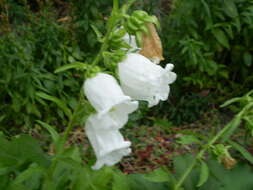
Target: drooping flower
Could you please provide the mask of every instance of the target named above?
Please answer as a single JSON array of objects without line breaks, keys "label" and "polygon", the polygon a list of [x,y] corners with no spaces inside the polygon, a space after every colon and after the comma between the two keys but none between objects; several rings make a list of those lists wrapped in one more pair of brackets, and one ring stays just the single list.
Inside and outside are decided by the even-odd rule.
[{"label": "drooping flower", "polygon": [[87,79],[84,84],[84,93],[85,93],[88,100],[98,113],[98,116],[101,116],[105,114],[110,114],[115,120],[122,121],[124,120],[123,125],[127,122],[128,118],[128,114],[133,112],[134,111],[138,108],[138,102],[134,101],[132,101],[130,97],[125,95],[114,77],[108,74],[100,73],[98,73],[95,77]]},{"label": "drooping flower", "polygon": [[171,70],[174,68],[173,64],[167,64],[165,68],[155,64],[145,57],[139,54],[135,53],[128,53],[127,58],[118,64],[118,72],[122,89],[126,95],[128,95],[132,98],[136,100],[141,100],[148,101],[150,107],[158,104],[160,100],[165,101],[168,97],[170,90],[169,84],[173,83],[176,79],[176,74]]},{"label": "drooping flower", "polygon": [[123,37],[122,39],[132,48],[129,49],[130,53],[132,51],[136,51],[141,49],[137,46],[136,40],[136,37],[133,35],[129,35],[127,32]]},{"label": "drooping flower", "polygon": [[[87,119],[85,130],[86,128],[86,133],[91,144],[94,150],[97,160],[95,164],[92,168],[95,170],[97,170],[104,166],[104,165],[111,166],[119,162],[122,158],[122,157],[127,155],[131,153],[131,149],[130,148],[131,142],[127,141],[125,141],[119,130],[118,131],[115,121],[114,123],[112,117],[110,122],[110,117],[104,115],[100,117],[99,118],[97,114],[92,114],[94,115],[89,116],[88,121]],[[106,117],[108,118],[103,118]]]}]

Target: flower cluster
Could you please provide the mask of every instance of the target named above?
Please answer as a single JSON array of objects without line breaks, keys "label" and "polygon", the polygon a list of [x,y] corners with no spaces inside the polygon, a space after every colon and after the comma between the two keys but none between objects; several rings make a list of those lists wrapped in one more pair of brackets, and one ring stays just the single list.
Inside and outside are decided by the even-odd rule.
[{"label": "flower cluster", "polygon": [[[137,110],[138,106],[137,100],[143,100],[148,102],[149,107],[157,105],[160,100],[163,101],[167,100],[170,90],[169,85],[176,80],[176,74],[172,72],[173,64],[167,64],[165,68],[157,65],[139,53],[131,53],[129,52],[124,60],[118,64],[118,74],[121,86],[112,75],[103,73],[99,73],[95,76],[86,80],[84,84],[84,92],[87,98],[96,111],[96,113],[89,116],[86,123],[86,133],[93,148],[97,159],[93,169],[99,169],[105,165],[112,166],[121,160],[123,156],[125,156],[131,153],[130,142],[125,140],[119,130],[127,123],[129,114]],[[131,41],[130,45],[134,48],[136,48],[136,44]],[[125,40],[127,41],[130,39],[128,35]]]}]

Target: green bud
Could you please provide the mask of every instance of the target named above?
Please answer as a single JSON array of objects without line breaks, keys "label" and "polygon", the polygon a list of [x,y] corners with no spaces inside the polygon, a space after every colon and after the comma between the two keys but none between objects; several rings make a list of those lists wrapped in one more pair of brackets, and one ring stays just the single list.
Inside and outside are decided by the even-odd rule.
[{"label": "green bud", "polygon": [[138,18],[132,16],[129,18],[129,22],[130,22],[134,25],[140,26],[144,24],[144,22],[143,21],[138,19]]},{"label": "green bud", "polygon": [[133,12],[132,16],[138,18],[139,20],[146,21],[144,20],[145,18],[145,17],[149,16],[147,12],[141,10],[137,10]]}]

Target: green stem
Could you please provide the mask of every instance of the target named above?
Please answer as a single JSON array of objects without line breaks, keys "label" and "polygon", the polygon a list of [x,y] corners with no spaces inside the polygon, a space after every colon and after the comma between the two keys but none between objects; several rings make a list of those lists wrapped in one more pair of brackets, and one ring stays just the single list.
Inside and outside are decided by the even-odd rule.
[{"label": "green stem", "polygon": [[[104,38],[104,41],[100,49],[98,54],[92,63],[92,65],[97,65],[99,62],[102,56],[103,52],[107,50],[108,46],[108,43],[110,35],[113,30],[114,27],[118,21],[118,16],[117,14],[119,10],[119,4],[118,0],[113,0],[113,9],[110,17],[107,23],[107,32]],[[84,97],[81,89],[80,95],[79,102],[78,100],[78,105],[73,112],[71,118],[70,118],[65,131],[64,132],[62,140],[60,143],[59,148],[57,154],[55,158],[52,162],[51,171],[50,169],[48,179],[51,180],[53,176],[53,172],[56,166],[57,162],[57,156],[61,156],[64,150],[64,146],[68,138],[68,137],[74,126],[75,118],[80,105],[81,105],[81,101],[85,98]],[[129,8],[128,6],[127,9]]]},{"label": "green stem", "polygon": [[228,131],[230,127],[233,122],[234,119],[237,119],[237,117],[240,117],[240,114],[239,114],[230,122],[215,136],[210,140],[202,150],[198,153],[193,161],[190,166],[189,166],[181,177],[175,185],[174,188],[174,190],[179,190],[182,185],[183,184],[185,180],[191,172],[193,168],[194,168],[198,161],[199,160],[200,160],[208,149],[221,137]]},{"label": "green stem", "polygon": [[117,16],[114,16],[117,14],[119,7],[119,5],[118,0],[113,0],[113,9],[110,17],[109,18],[108,22],[107,23],[107,31],[104,37],[104,41],[100,49],[98,54],[95,59],[92,63],[93,66],[98,64],[98,63],[100,60],[102,56],[102,53],[108,48],[108,44],[109,38],[110,35],[113,30],[114,25],[115,25],[117,20]]},{"label": "green stem", "polygon": [[[117,19],[115,17],[116,12],[118,11],[119,5],[118,0],[113,0],[113,8],[112,13],[108,21],[107,30],[107,32],[104,38],[104,41],[102,45],[98,54],[92,64],[93,65],[97,65],[100,60],[102,56],[102,53],[108,48],[108,44],[109,36],[111,33],[115,24],[115,22]],[[77,108],[74,111],[69,121],[66,129],[63,136],[63,140],[62,144],[63,147],[60,147],[60,153],[64,149],[64,145],[66,142],[69,135],[72,130],[73,129],[75,116],[78,109],[78,105]],[[81,98],[80,98],[78,102],[78,104],[79,106],[81,102]],[[80,97],[83,97],[83,96],[80,95]]]},{"label": "green stem", "polygon": [[113,9],[116,11],[118,11],[119,7],[119,3],[118,0],[113,0]]}]

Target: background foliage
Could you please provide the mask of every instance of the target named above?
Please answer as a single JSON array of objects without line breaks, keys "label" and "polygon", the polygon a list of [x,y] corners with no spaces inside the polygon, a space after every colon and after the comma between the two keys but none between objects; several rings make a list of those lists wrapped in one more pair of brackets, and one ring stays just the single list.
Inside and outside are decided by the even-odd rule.
[{"label": "background foliage", "polygon": [[[64,114],[53,104],[48,105],[41,99],[35,96],[35,92],[40,90],[65,101],[70,107],[74,107],[77,101],[76,96],[82,84],[83,76],[75,72],[53,74],[55,69],[72,62],[85,62],[89,64],[97,52],[99,45],[95,33],[92,28],[93,24],[103,33],[110,8],[111,1],[55,1],[16,1],[6,0],[1,3],[1,41],[0,54],[1,58],[0,85],[1,115],[0,122],[2,127],[7,126],[13,127],[32,126],[34,119],[42,119],[62,125],[65,121]],[[253,6],[250,0],[239,0],[217,1],[213,0],[189,1],[171,1],[167,0],[153,1],[142,1],[135,3],[135,8],[142,8],[157,15],[161,23],[161,35],[166,59],[176,64],[176,71],[179,75],[177,82],[173,85],[171,101],[163,104],[153,112],[148,114],[158,116],[161,110],[166,110],[167,118],[178,124],[185,122],[191,122],[199,118],[202,112],[206,110],[212,105],[216,105],[233,96],[242,94],[249,90],[253,79],[251,74],[252,66],[252,35]]]}]

